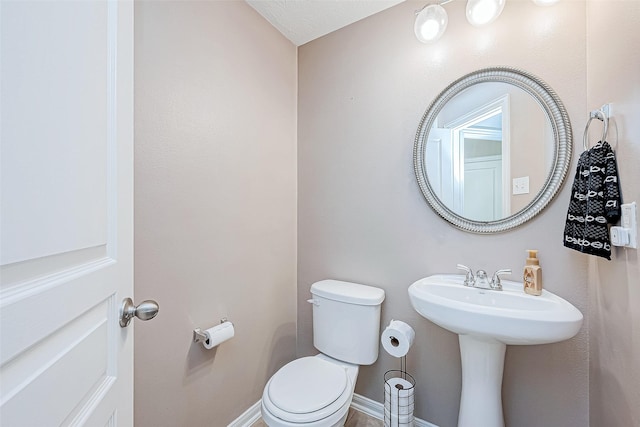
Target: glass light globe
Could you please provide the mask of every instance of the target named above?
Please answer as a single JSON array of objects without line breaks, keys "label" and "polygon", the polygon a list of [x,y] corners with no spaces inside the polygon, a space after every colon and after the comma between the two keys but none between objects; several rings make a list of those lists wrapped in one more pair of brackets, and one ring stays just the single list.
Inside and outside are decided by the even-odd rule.
[{"label": "glass light globe", "polygon": [[432,42],[438,40],[443,34],[446,29],[448,22],[448,16],[445,9],[440,4],[432,4],[421,10],[416,17],[414,28],[415,34],[419,41],[426,43]]},{"label": "glass light globe", "polygon": [[488,24],[496,19],[501,13],[505,5],[505,0],[468,0],[466,8],[466,15],[469,22],[475,26],[480,26]]}]

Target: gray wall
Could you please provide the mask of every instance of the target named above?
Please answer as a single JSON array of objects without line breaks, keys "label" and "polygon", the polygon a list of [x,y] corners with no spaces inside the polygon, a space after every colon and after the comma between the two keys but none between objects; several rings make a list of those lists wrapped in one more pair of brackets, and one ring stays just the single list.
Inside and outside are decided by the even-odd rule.
[{"label": "gray wall", "polygon": [[[636,249],[614,248],[612,261],[589,259],[590,394],[591,426],[623,427],[640,425],[640,256]],[[587,8],[588,36],[587,63],[587,106],[589,111],[609,102],[613,105],[612,129],[608,139],[616,152],[624,202],[640,201],[640,74],[640,1],[618,1],[612,2],[590,1]],[[595,123],[592,142],[601,134],[601,125]]]},{"label": "gray wall", "polygon": [[[296,48],[244,2],[137,2],[135,11],[135,301],[152,298],[160,302],[160,313],[155,320],[135,324],[135,426],[224,426],[260,399],[265,382],[277,369],[295,356],[296,182]],[[212,326],[225,316],[235,323],[236,337],[214,350],[205,351],[201,345],[192,343],[192,328]]]},{"label": "gray wall", "polygon": [[[416,416],[443,427],[456,426],[461,377],[457,336],[419,317],[410,306],[406,288],[417,279],[435,273],[455,272],[456,262],[491,271],[501,268],[513,268],[516,281],[524,266],[526,248],[539,248],[546,288],[572,302],[587,316],[587,257],[562,247],[562,235],[571,186],[566,184],[557,198],[538,217],[516,230],[492,236],[480,236],[459,231],[440,219],[427,205],[413,176],[412,147],[419,120],[430,102],[451,80],[481,67],[503,65],[522,68],[542,78],[559,94],[569,113],[576,135],[580,135],[586,121],[586,2],[563,2],[545,9],[530,1],[508,2],[501,17],[491,25],[477,30],[466,22],[463,2],[448,3],[449,29],[436,45],[419,44],[413,33],[414,11],[425,5],[420,1],[408,1],[299,48],[298,165],[298,355],[314,354],[308,298],[310,283],[327,277],[383,287],[388,295],[383,307],[383,324],[392,318],[407,321],[417,330],[417,340],[408,357],[408,369],[417,379]],[[573,339],[553,345],[508,347],[503,388],[506,425],[582,427],[589,424],[587,325]],[[383,373],[398,366],[398,361],[382,352],[377,364],[361,369],[356,392],[378,401],[383,401]]]}]

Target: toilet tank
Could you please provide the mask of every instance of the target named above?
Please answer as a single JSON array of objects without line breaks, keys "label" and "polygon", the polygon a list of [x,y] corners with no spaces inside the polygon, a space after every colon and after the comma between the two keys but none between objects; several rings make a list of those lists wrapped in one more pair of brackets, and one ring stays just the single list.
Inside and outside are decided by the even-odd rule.
[{"label": "toilet tank", "polygon": [[353,283],[334,280],[323,280],[312,285],[311,290],[313,297],[309,302],[313,302],[313,326],[314,346],[323,354],[342,361],[360,365],[371,365],[377,360],[380,341],[380,318],[381,304],[385,297],[384,290],[374,287]]}]

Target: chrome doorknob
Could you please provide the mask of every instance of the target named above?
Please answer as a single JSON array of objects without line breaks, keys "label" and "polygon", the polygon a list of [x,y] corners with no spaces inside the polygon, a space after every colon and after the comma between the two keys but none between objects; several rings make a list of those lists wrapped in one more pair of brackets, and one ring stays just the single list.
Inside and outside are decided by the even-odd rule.
[{"label": "chrome doorknob", "polygon": [[131,298],[125,298],[123,301],[120,312],[120,326],[124,327],[128,326],[132,318],[136,317],[144,321],[149,320],[155,317],[159,310],[159,306],[157,302],[152,300],[145,300],[137,306],[134,305]]}]

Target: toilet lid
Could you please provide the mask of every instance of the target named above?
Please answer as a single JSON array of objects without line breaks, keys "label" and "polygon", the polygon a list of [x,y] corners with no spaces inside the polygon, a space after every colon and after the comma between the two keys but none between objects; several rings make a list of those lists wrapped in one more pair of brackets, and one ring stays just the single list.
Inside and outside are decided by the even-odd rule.
[{"label": "toilet lid", "polygon": [[268,391],[270,401],[281,410],[294,414],[304,414],[318,411],[330,405],[343,395],[348,384],[347,374],[344,368],[316,357],[305,357],[293,361],[281,368],[271,379]]}]

